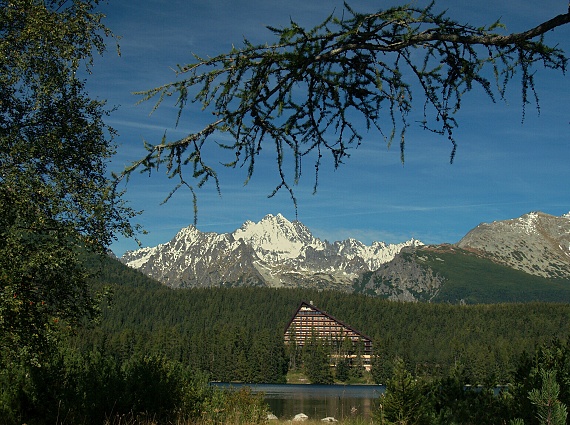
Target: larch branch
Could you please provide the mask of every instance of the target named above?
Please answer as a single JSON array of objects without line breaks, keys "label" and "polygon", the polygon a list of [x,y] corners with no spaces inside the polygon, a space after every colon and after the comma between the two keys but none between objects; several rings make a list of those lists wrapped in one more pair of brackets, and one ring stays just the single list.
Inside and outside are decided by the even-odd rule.
[{"label": "larch branch", "polygon": [[565,14],[561,14],[535,27],[524,32],[505,35],[470,35],[448,34],[442,33],[435,28],[428,29],[406,40],[388,44],[374,44],[369,42],[359,43],[348,43],[341,46],[328,52],[315,57],[315,61],[325,60],[347,51],[363,49],[374,51],[391,52],[400,51],[405,48],[411,46],[434,41],[439,41],[463,44],[476,45],[474,44],[484,45],[505,46],[520,43],[532,39],[549,31],[557,27],[570,23],[570,5],[569,12]]}]

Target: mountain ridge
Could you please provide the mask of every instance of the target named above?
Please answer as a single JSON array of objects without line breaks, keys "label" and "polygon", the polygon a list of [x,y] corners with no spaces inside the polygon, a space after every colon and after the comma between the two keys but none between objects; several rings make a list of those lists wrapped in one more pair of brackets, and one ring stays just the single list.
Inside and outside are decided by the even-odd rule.
[{"label": "mountain ridge", "polygon": [[398,244],[373,242],[370,246],[352,238],[331,243],[314,237],[308,228],[299,221],[290,222],[280,214],[266,216],[257,223],[248,220],[232,233],[203,233],[192,226],[182,229],[169,243],[125,253],[121,261],[170,287],[177,288],[204,286],[254,286],[327,289],[361,293],[399,301],[468,303],[546,300],[550,301],[563,300],[570,302],[570,213],[558,217],[540,212],[530,212],[518,218],[479,224],[455,244],[426,245],[414,239]]},{"label": "mountain ridge", "polygon": [[460,241],[454,244],[429,245],[403,250],[392,260],[373,272],[364,274],[355,283],[355,291],[399,301],[447,302],[456,303],[552,301],[570,302],[570,214],[555,216],[539,212],[531,212],[516,218],[480,224],[467,233]]},{"label": "mountain ridge", "polygon": [[556,216],[537,211],[533,211],[516,218],[488,223],[481,223],[465,235],[456,245],[461,248],[473,250],[487,256],[493,257],[495,261],[513,268],[531,274],[551,278],[570,277],[570,213],[560,216]]},{"label": "mountain ridge", "polygon": [[315,238],[308,228],[299,221],[290,221],[280,214],[268,214],[258,222],[247,221],[233,232],[220,234],[212,232],[204,233],[191,226],[181,229],[170,242],[156,246],[127,252],[120,258],[123,263],[148,275],[171,287],[184,287],[222,285],[258,285],[274,287],[292,287],[296,286],[322,288],[332,287],[336,289],[350,290],[353,280],[363,272],[373,270],[393,258],[404,246],[416,246],[424,244],[414,239],[398,244],[387,244],[379,241],[367,246],[354,238],[332,243]]}]

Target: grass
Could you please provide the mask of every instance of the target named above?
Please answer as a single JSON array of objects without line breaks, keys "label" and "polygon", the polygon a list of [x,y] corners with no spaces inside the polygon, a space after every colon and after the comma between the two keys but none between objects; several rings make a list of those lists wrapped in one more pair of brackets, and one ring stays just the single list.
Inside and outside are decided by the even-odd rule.
[{"label": "grass", "polygon": [[[338,425],[372,425],[375,423],[372,419],[354,418],[349,419],[342,419],[335,423]],[[320,420],[313,420],[309,419],[302,422],[294,422],[290,420],[285,420],[269,421],[268,423],[271,425],[279,425],[295,423],[301,423],[307,425],[322,425],[329,422],[323,422]]]},{"label": "grass", "polygon": [[[151,419],[142,419],[123,417],[121,417],[107,422],[103,425],[214,425],[216,422],[204,421],[187,421],[165,422],[161,422]],[[281,425],[297,423],[307,425],[322,425],[327,422],[315,419],[310,419],[300,422],[294,422],[291,420],[281,420],[269,420],[264,423],[268,425]],[[375,423],[372,419],[354,418],[342,419],[335,423],[338,425],[374,425]],[[249,423],[241,421],[237,421],[235,422],[223,422],[223,425],[259,425],[254,423]]]},{"label": "grass", "polygon": [[287,384],[308,384],[310,383],[306,376],[302,371],[296,370],[294,371],[290,371],[288,372],[286,377],[287,381]]}]

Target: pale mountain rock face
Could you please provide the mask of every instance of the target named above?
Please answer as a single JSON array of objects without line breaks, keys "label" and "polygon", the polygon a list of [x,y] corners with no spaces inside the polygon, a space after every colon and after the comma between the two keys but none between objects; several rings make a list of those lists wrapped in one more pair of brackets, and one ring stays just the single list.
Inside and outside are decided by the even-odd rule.
[{"label": "pale mountain rock face", "polygon": [[420,262],[416,261],[415,256],[407,256],[401,255],[404,251],[415,252],[422,249],[415,250],[414,247],[404,249],[392,260],[382,265],[376,270],[368,275],[364,276],[359,283],[368,294],[372,293],[380,297],[389,299],[394,301],[409,302],[415,302],[419,301],[430,302],[437,296],[441,288],[444,284],[444,278],[436,274],[429,268],[424,267]]},{"label": "pale mountain rock face", "polygon": [[[297,221],[290,222],[279,214],[267,216],[257,223],[248,221],[232,233],[204,233],[191,226],[183,229],[168,243],[127,253],[121,258],[122,262],[172,287],[218,286],[222,285],[235,286],[302,287],[319,289],[358,290],[399,301],[431,301],[445,285],[445,276],[440,276],[420,261],[423,243],[413,239],[399,244],[374,243],[367,245],[354,239],[330,243],[314,237],[306,226]],[[513,219],[480,224],[454,245],[446,244],[430,248],[445,247],[452,250],[454,246],[470,251],[483,258],[532,274],[544,277],[570,279],[570,212],[559,217],[537,212],[532,212]],[[403,255],[404,251],[415,255]]]},{"label": "pale mountain rock face", "polygon": [[171,287],[188,287],[230,285],[256,285],[274,287],[303,287],[324,289],[329,288],[350,290],[352,282],[362,273],[374,270],[392,259],[403,247],[424,245],[419,241],[414,239],[398,244],[386,244],[378,241],[368,246],[354,239],[330,243],[314,237],[306,226],[298,221],[290,222],[281,214],[267,216],[257,223],[248,221],[232,233],[202,233],[192,226],[183,229],[168,243],[125,253],[121,259],[123,263],[148,275]]},{"label": "pale mountain rock face", "polygon": [[482,223],[472,230],[457,244],[460,248],[480,251],[497,262],[534,275],[553,278],[558,277],[567,279],[570,274],[570,213],[558,217],[540,212],[532,212],[517,218],[489,223]]}]

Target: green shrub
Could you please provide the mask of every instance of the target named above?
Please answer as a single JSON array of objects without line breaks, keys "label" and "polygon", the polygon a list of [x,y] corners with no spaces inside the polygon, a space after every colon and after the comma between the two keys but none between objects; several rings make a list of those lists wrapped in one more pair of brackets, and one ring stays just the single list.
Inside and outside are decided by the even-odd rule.
[{"label": "green shrub", "polygon": [[205,424],[243,425],[250,425],[266,423],[269,411],[262,394],[253,394],[250,388],[243,387],[236,391],[229,389],[214,389],[211,394],[201,405],[201,422]]},{"label": "green shrub", "polygon": [[164,419],[173,416],[182,401],[182,390],[185,386],[181,366],[160,356],[145,356],[130,360],[123,367],[125,391],[125,399],[123,403],[126,408],[135,413],[144,413],[159,419]]}]

